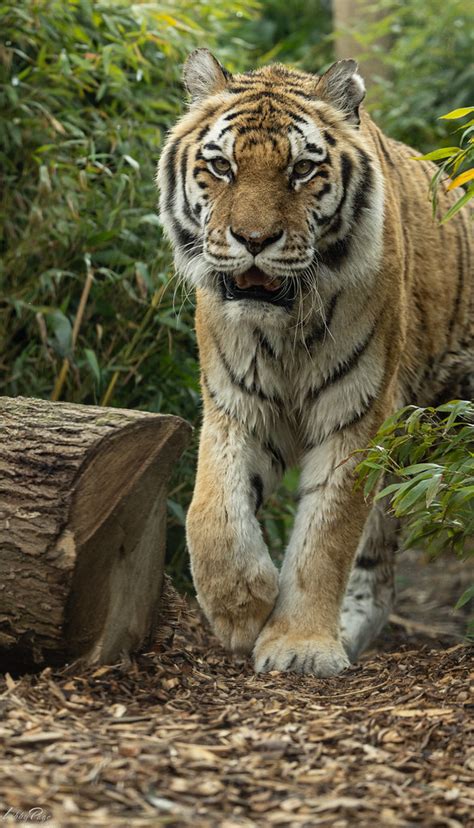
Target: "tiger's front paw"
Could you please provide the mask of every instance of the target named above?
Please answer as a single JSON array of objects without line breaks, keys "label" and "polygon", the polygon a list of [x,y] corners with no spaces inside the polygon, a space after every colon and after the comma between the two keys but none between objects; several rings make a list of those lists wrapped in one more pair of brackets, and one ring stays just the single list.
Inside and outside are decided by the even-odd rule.
[{"label": "tiger's front paw", "polygon": [[346,653],[340,641],[328,637],[316,636],[305,636],[290,630],[280,634],[273,628],[271,622],[264,628],[257,640],[254,651],[254,664],[256,672],[266,672],[274,670],[285,672],[292,672],[319,677],[328,677],[337,675],[347,668],[350,663]]},{"label": "tiger's front paw", "polygon": [[[234,579],[223,574],[219,586],[219,592],[213,597],[208,594],[198,593],[198,599],[211,623],[213,630],[225,648],[240,656],[248,655],[252,650],[258,636],[274,607],[278,594],[278,571],[270,561],[254,570],[236,574]],[[222,589],[224,579],[227,587]]]}]

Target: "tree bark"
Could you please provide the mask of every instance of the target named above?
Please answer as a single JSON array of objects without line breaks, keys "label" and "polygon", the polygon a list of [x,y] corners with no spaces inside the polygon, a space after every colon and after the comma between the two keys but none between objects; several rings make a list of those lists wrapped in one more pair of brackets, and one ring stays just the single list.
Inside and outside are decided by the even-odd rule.
[{"label": "tree bark", "polygon": [[389,13],[368,0],[333,0],[333,23],[336,34],[335,47],[337,59],[353,58],[359,62],[359,70],[365,81],[369,91],[376,78],[388,78],[391,74],[389,67],[378,54],[375,50],[386,51],[390,48],[391,39],[387,36],[379,38],[368,47],[361,44],[355,35],[366,36],[372,26]]},{"label": "tree bark", "polygon": [[191,427],[180,418],[134,411],[57,403],[25,398],[0,398],[0,659],[5,670],[13,665],[56,664],[79,658],[88,664],[109,662],[140,647],[156,626],[163,578],[165,548],[167,484],[173,465],[189,439]]}]

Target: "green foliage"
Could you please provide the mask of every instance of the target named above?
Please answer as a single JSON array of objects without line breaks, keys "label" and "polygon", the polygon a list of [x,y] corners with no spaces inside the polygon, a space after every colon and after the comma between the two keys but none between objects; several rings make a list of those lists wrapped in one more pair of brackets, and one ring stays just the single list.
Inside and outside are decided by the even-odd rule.
[{"label": "green foliage", "polygon": [[[68,376],[65,395],[78,403],[100,401],[116,371],[120,372],[108,401],[159,410],[165,396],[172,411],[190,412],[190,401],[195,406],[194,356],[189,346],[193,331],[187,307],[178,319],[173,310],[172,290],[167,290],[170,255],[162,240],[155,205],[154,172],[165,130],[176,117],[183,102],[179,68],[186,53],[204,38],[203,24],[219,33],[219,14],[202,3],[159,4],[97,3],[40,0],[0,6],[2,29],[7,45],[1,53],[1,100],[3,116],[0,128],[1,161],[4,178],[1,202],[1,277],[3,301],[1,310],[2,352],[8,354],[8,367],[0,383],[1,393],[49,395],[64,356],[73,356],[72,332],[87,269],[93,273],[93,284],[74,351],[74,369]],[[247,12],[250,3],[233,5]]]},{"label": "green foliage", "polygon": [[245,42],[252,45],[251,61],[258,65],[278,61],[297,65],[304,70],[318,72],[333,59],[331,33],[332,25],[330,0],[265,0],[261,5],[259,20],[254,18],[243,23],[240,32]]},{"label": "green foliage", "polygon": [[370,5],[371,13],[378,13],[382,18],[356,37],[368,57],[375,56],[381,60],[387,71],[383,77],[373,78],[368,90],[368,105],[374,118],[389,135],[421,150],[427,150],[434,145],[447,140],[447,125],[436,119],[451,108],[469,106],[474,98],[474,74],[472,70],[472,56],[474,52],[474,5],[460,0],[425,0],[421,2],[398,0],[378,0]]},{"label": "green foliage", "polygon": [[[366,496],[376,491],[386,474],[393,480],[376,494],[376,499],[388,497],[394,514],[407,520],[406,545],[424,548],[432,557],[449,550],[463,558],[474,555],[472,540],[474,533],[474,403],[467,401],[453,401],[435,408],[421,408],[409,406],[398,411],[383,424],[357,468],[360,483]],[[459,607],[471,599],[474,587],[460,598]]]},{"label": "green foliage", "polygon": [[[437,197],[439,182],[448,175],[453,179],[448,187],[448,191],[467,184],[469,185],[456,202],[441,219],[441,223],[448,221],[466,204],[474,197],[474,183],[468,183],[474,181],[474,119],[471,119],[456,129],[462,133],[459,140],[459,146],[447,147],[432,151],[422,156],[417,160],[443,161],[433,179],[430,186],[433,206],[433,213],[436,214],[437,206]],[[474,106],[453,110],[440,117],[444,120],[461,120],[474,112]]]}]

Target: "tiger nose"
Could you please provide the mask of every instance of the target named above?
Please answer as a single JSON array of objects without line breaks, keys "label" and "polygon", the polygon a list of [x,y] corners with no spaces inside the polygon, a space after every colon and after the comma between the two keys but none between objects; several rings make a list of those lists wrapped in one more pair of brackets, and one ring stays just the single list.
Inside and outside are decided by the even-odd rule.
[{"label": "tiger nose", "polygon": [[283,229],[270,235],[251,233],[244,234],[243,232],[237,233],[231,228],[229,229],[233,237],[240,243],[245,246],[248,251],[255,256],[265,248],[277,241],[283,236]]}]

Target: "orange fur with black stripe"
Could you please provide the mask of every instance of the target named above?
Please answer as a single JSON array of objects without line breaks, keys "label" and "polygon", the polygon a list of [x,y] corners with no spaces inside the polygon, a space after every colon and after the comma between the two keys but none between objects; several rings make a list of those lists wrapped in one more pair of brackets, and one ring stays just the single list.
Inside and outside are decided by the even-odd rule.
[{"label": "orange fur with black stripe", "polygon": [[[432,219],[428,185],[434,169],[430,164],[412,162],[413,150],[384,136],[366,113],[359,111],[365,90],[354,61],[340,61],[321,77],[273,65],[244,75],[230,76],[206,50],[197,50],[187,61],[184,79],[193,99],[189,109],[171,132],[159,165],[161,219],[174,247],[176,269],[197,291],[196,323],[201,363],[204,410],[196,486],[186,525],[193,575],[199,600],[222,643],[238,654],[253,652],[256,670],[290,670],[322,676],[337,674],[375,637],[387,617],[393,594],[393,556],[397,532],[379,506],[371,508],[353,487],[354,449],[363,447],[388,415],[404,403],[427,404],[472,393],[472,282],[468,220],[465,210],[443,227]],[[266,549],[257,518],[258,508],[280,481],[286,468],[297,464],[301,471],[298,513],[281,570],[278,574]],[[454,202],[455,195],[442,191],[439,199],[441,212]]]}]

